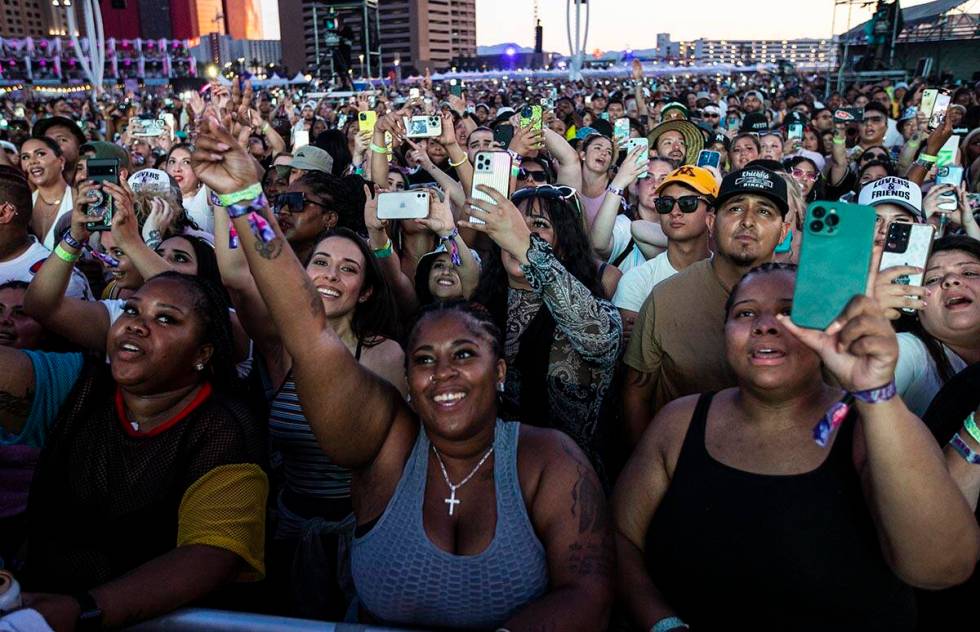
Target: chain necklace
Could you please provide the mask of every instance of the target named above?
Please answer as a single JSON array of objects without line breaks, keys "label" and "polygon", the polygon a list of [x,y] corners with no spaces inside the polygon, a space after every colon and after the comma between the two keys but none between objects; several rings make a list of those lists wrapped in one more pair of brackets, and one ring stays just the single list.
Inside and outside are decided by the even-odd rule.
[{"label": "chain necklace", "polygon": [[38,196],[41,201],[45,204],[52,207],[60,205],[63,199],[64,195],[53,202],[50,202],[44,199],[44,197],[38,191]]},{"label": "chain necklace", "polygon": [[456,490],[465,485],[476,473],[494,451],[493,445],[489,449],[483,456],[471,472],[459,483],[455,485],[451,483],[444,463],[436,447],[432,444],[432,449],[437,458],[444,479],[451,492],[450,496],[443,501],[448,505],[448,512],[451,517],[453,515],[455,506],[462,502],[456,498]]}]

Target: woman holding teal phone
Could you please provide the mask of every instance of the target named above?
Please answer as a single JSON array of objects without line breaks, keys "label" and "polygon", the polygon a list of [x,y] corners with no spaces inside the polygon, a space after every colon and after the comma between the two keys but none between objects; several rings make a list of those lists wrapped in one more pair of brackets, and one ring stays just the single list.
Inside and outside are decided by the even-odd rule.
[{"label": "woman holding teal phone", "polygon": [[[974,516],[948,471],[939,448],[924,424],[907,409],[893,387],[899,346],[892,328],[872,298],[856,295],[826,330],[803,329],[789,321],[797,275],[795,266],[768,263],[749,272],[733,289],[726,307],[725,335],[728,361],[738,380],[735,388],[677,399],[660,410],[619,478],[613,499],[620,584],[631,617],[644,629],[672,629],[688,625],[696,629],[727,629],[750,622],[754,629],[782,629],[789,621],[805,623],[805,629],[915,629],[915,605],[910,585],[935,589],[966,581],[977,561],[979,536]],[[842,389],[825,384],[822,369],[855,398],[825,449],[813,441],[813,424],[842,400]]]}]

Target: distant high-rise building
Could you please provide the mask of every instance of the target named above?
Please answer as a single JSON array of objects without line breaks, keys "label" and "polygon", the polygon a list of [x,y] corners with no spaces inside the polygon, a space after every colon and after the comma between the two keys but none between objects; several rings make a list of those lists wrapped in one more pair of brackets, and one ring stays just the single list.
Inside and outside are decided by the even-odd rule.
[{"label": "distant high-rise building", "polygon": [[0,13],[0,37],[16,38],[35,37],[47,37],[61,35],[67,35],[67,24],[63,7],[54,7],[50,0],[17,0],[3,3],[3,9]]},{"label": "distant high-rise building", "polygon": [[[380,41],[384,68],[391,68],[397,59],[402,66],[421,72],[427,67],[446,68],[454,58],[476,55],[476,27],[475,0],[364,0],[369,4],[377,5],[380,22]],[[329,0],[279,0],[280,27],[283,52],[283,63],[293,71],[316,68],[318,55],[321,63],[328,63],[330,52],[324,47],[323,24],[332,4],[350,4],[349,0],[344,0],[334,3]],[[357,56],[365,54],[361,34],[363,27],[363,12],[359,9],[338,11],[343,26],[353,31],[352,52],[356,64]],[[314,12],[319,23],[320,41],[314,37]],[[369,24],[370,36],[374,36],[373,24]]]}]

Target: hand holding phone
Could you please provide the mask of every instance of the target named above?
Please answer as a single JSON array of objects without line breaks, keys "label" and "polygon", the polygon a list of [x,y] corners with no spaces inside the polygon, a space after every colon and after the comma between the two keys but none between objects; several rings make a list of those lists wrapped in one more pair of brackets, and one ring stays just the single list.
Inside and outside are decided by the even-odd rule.
[{"label": "hand holding phone", "polygon": [[701,167],[712,167],[715,169],[720,171],[720,160],[721,156],[720,152],[709,150],[701,150],[697,158],[696,166]]},{"label": "hand holding phone", "polygon": [[407,219],[422,219],[428,217],[430,200],[428,191],[423,190],[414,190],[410,191],[388,192],[379,194],[377,201],[377,219],[382,220]]},{"label": "hand holding phone", "polygon": [[100,186],[88,190],[85,197],[86,213],[94,219],[85,225],[86,229],[92,232],[105,231],[110,230],[114,211],[114,199],[101,185],[104,181],[117,185],[119,184],[119,159],[101,159],[89,158],[86,163],[88,175],[86,179]]},{"label": "hand holding phone", "polygon": [[[495,190],[505,197],[509,196],[512,160],[510,154],[505,151],[482,151],[477,153],[474,159],[474,170],[470,195],[472,199],[481,201],[491,204],[495,203],[493,198],[478,188],[481,184]],[[484,220],[471,215],[469,221],[474,224],[482,224]]]}]

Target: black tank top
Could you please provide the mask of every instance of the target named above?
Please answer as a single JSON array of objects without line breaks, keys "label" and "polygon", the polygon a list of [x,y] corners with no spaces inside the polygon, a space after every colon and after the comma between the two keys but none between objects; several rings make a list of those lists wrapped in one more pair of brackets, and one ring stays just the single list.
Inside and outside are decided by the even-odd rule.
[{"label": "black tank top", "polygon": [[701,395],[683,444],[671,484],[649,526],[646,538],[646,566],[655,584],[683,620],[698,630],[887,630],[891,632],[913,629],[915,622],[915,607],[911,589],[897,578],[882,558],[876,533],[852,458],[852,439],[856,416],[853,410],[843,424],[826,460],[813,471],[797,475],[761,475],[736,469],[712,459],[705,446],[705,424],[713,394]]}]

